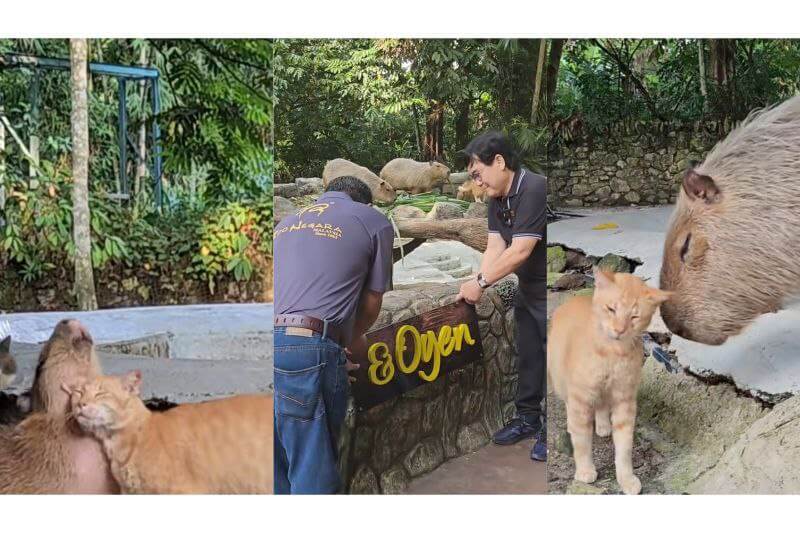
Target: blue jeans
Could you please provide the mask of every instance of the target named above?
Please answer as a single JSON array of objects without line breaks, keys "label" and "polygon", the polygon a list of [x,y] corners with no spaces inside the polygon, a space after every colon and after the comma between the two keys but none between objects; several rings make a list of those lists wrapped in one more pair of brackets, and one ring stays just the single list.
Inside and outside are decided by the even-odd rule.
[{"label": "blue jeans", "polygon": [[341,482],[337,464],[339,432],[345,417],[349,390],[345,351],[339,345],[316,333],[309,337],[286,335],[286,327],[277,327],[274,332],[275,422],[275,494],[333,494],[339,491]]}]

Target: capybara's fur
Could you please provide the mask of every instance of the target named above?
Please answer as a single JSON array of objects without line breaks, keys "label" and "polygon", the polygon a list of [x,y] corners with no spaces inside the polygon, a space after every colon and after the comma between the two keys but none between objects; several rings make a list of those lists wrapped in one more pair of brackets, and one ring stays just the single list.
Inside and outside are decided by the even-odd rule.
[{"label": "capybara's fur", "polygon": [[66,319],[59,322],[41,351],[31,392],[31,406],[33,411],[44,411],[54,413],[64,413],[68,412],[69,396],[61,389],[61,384],[77,385],[92,379],[102,374],[91,336],[83,325],[78,320]]},{"label": "capybara's fur", "polygon": [[416,194],[428,192],[436,188],[441,188],[449,177],[450,169],[442,163],[434,161],[426,162],[420,162],[405,158],[396,158],[387,163],[380,172],[380,177],[386,181],[396,190],[404,190]]},{"label": "capybara's fur", "polygon": [[337,158],[327,162],[323,170],[322,179],[325,187],[335,178],[345,176],[354,176],[368,185],[373,195],[373,202],[378,203],[389,204],[395,201],[396,197],[396,192],[392,186],[367,168],[341,158]]},{"label": "capybara's fur", "polygon": [[800,96],[796,96],[778,106],[753,113],[710,152],[703,162],[687,171],[665,240],[660,286],[676,294],[661,307],[662,317],[671,331],[690,340],[716,345],[737,334],[759,315],[780,309],[785,301],[800,292]]},{"label": "capybara's fur", "polygon": [[52,414],[39,412],[33,414],[15,426],[0,426],[0,494],[106,494],[119,492],[118,486],[110,475],[108,463],[98,444],[93,438],[83,435],[72,419],[62,414]]},{"label": "capybara's fur", "polygon": [[461,185],[460,185],[457,191],[457,199],[462,200],[472,201],[480,203],[484,203],[486,194],[486,190],[480,186],[473,180],[468,180]]}]

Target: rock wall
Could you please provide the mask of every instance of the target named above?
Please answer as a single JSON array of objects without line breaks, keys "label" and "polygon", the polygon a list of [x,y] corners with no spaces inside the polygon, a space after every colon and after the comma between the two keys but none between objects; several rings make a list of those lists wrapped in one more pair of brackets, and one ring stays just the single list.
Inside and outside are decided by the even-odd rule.
[{"label": "rock wall", "polygon": [[721,137],[717,132],[715,124],[696,124],[662,132],[626,133],[611,135],[606,139],[563,147],[559,152],[550,156],[545,164],[545,171],[548,178],[548,200],[552,206],[565,207],[630,205],[655,205],[675,202],[681,177],[691,160],[701,160]]},{"label": "rock wall", "polygon": [[[442,377],[433,383],[422,386],[361,414],[350,408],[342,433],[340,445],[340,466],[346,492],[360,494],[403,493],[411,480],[432,471],[447,460],[473,451],[487,444],[491,436],[512,413],[517,381],[513,311],[503,303],[510,301],[507,293],[501,298],[494,290],[488,289],[477,308],[484,354],[483,359]],[[387,294],[375,328],[383,327],[455,301],[459,284],[430,284]]]}]

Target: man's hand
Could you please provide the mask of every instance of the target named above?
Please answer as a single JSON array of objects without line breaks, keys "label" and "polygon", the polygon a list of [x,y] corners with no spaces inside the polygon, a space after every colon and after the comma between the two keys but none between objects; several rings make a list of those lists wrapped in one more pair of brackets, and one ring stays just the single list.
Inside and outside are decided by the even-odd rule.
[{"label": "man's hand", "polygon": [[461,285],[457,301],[463,300],[470,304],[474,305],[479,301],[483,291],[477,281],[473,279],[466,282]]},{"label": "man's hand", "polygon": [[[365,335],[360,335],[352,340],[349,346],[344,349],[347,356],[346,369],[348,374],[360,368],[360,365],[352,362],[349,356],[355,355],[362,356],[367,353],[368,347],[366,337]],[[350,382],[355,382],[356,378],[352,376],[348,376]]]}]

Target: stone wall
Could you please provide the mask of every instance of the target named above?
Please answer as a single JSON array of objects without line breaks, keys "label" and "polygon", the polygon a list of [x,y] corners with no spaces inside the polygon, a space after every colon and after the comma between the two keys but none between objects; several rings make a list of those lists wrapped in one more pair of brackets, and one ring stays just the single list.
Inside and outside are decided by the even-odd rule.
[{"label": "stone wall", "polygon": [[[504,303],[509,297],[488,289],[477,308],[484,354],[483,359],[442,377],[433,383],[421,386],[401,396],[360,414],[350,408],[340,442],[340,466],[346,491],[350,493],[403,493],[411,480],[432,471],[447,460],[473,451],[489,443],[490,437],[512,413],[517,383],[513,312]],[[453,302],[458,291],[458,283],[450,284],[434,284],[388,293],[375,328],[389,325]]]},{"label": "stone wall", "polygon": [[565,207],[629,205],[655,205],[675,202],[681,177],[691,160],[702,160],[721,137],[717,132],[715,124],[699,124],[664,131],[615,133],[602,140],[589,141],[564,147],[557,153],[551,155],[546,163],[545,171],[548,178],[548,200],[552,206]]}]

